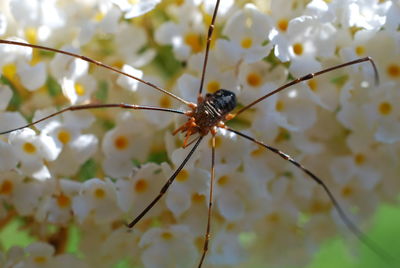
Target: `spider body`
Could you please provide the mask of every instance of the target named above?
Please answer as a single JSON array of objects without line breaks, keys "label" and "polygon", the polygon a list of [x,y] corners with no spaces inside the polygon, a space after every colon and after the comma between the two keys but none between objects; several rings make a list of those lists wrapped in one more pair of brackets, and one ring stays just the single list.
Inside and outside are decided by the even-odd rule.
[{"label": "spider body", "polygon": [[224,122],[232,118],[232,115],[228,114],[237,106],[236,95],[232,92],[225,89],[220,89],[212,94],[206,94],[205,97],[199,96],[197,105],[192,105],[192,111],[185,113],[190,117],[189,120],[176,130],[175,129],[174,134],[181,132],[186,132],[186,138],[182,147],[186,147],[188,138],[192,135],[198,133],[202,136],[206,135],[211,131],[214,136],[215,134],[215,127],[224,127]]}]

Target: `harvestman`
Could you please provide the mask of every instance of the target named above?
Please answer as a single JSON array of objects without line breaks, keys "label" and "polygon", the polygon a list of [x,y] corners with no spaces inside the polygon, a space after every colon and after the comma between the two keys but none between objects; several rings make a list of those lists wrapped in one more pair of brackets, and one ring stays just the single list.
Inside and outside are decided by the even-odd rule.
[{"label": "harvestman", "polygon": [[[351,232],[364,244],[386,262],[390,263],[394,261],[393,257],[367,237],[349,218],[339,204],[333,194],[322,180],[301,164],[283,152],[248,135],[228,127],[225,123],[262,101],[275,94],[291,86],[331,71],[352,65],[368,62],[373,66],[375,83],[379,83],[378,71],[374,62],[370,57],[366,57],[354,60],[297,78],[243,107],[234,113],[230,113],[236,106],[236,97],[234,93],[228,90],[220,89],[214,93],[202,95],[211,41],[220,0],[217,0],[210,25],[208,29],[205,54],[203,64],[200,85],[198,91],[197,103],[189,102],[154,84],[124,72],[111,66],[81,55],[48,47],[7,40],[0,40],[0,44],[4,44],[28,47],[59,53],[80,59],[136,80],[153,88],[183,103],[188,107],[188,111],[183,111],[158,107],[122,103],[112,104],[91,104],[70,106],[43,118],[23,126],[0,133],[0,135],[8,133],[31,126],[67,111],[71,111],[102,108],[119,108],[137,110],[148,110],[180,114],[188,118],[187,122],[174,131],[174,135],[179,132],[184,133],[185,137],[182,148],[186,148],[194,142],[194,145],[179,166],[167,181],[152,202],[144,208],[142,212],[131,222],[127,226],[132,229],[161,198],[166,192],[177,176],[191,157],[205,136],[210,132],[212,136],[211,151],[211,178],[210,185],[207,222],[202,254],[198,267],[202,267],[208,248],[210,237],[211,218],[212,214],[213,187],[215,176],[215,154],[217,129],[221,128],[240,136],[276,154],[294,165],[301,170],[310,178],[322,187],[334,206],[340,217]],[[198,135],[193,141],[187,142],[194,133]]]}]

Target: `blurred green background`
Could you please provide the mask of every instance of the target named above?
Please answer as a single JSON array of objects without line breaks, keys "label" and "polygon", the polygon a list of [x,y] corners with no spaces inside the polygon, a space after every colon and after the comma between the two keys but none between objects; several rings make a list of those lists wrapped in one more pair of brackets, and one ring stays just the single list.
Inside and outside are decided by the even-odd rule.
[{"label": "blurred green background", "polygon": [[[339,237],[325,243],[320,250],[311,264],[306,267],[289,267],[293,268],[370,268],[391,267],[383,262],[379,257],[366,247],[357,242],[353,244],[359,248],[352,250],[348,242],[347,245],[342,238]],[[372,228],[366,232],[368,236],[383,248],[390,254],[396,258],[400,256],[400,207],[388,206],[384,205],[379,209],[372,222]],[[0,241],[2,249],[6,250],[15,245],[24,247],[34,241],[23,231],[18,230],[19,222],[13,222],[0,232]],[[76,230],[72,230],[68,248],[69,252],[79,255],[77,246],[79,239],[79,235]],[[131,267],[126,263],[122,261],[113,268],[126,268]],[[248,268],[268,268],[268,266],[250,267]],[[392,268],[400,267],[400,263]],[[350,232],[346,235],[353,236]],[[352,254],[353,251],[358,255]]]}]

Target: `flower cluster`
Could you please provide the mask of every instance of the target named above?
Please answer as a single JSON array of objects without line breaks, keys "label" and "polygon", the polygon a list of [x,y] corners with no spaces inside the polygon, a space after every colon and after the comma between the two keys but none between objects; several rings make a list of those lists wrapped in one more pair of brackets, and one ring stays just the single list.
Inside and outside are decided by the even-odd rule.
[{"label": "flower cluster", "polygon": [[[382,202],[395,202],[400,190],[398,159],[400,155],[400,7],[397,1],[360,0],[304,1],[298,0],[244,1],[222,0],[216,19],[203,90],[210,94],[223,87],[237,94],[239,105],[246,105],[296,77],[359,58],[372,56],[379,71],[380,83],[376,85],[372,65],[366,62],[330,72],[284,90],[259,103],[230,122],[231,126],[284,151],[318,175],[328,186],[352,221],[358,226],[368,221]],[[167,113],[109,108],[66,112],[24,129],[0,136],[0,229],[17,222],[36,242],[24,247],[14,246],[0,253],[0,267],[111,267],[121,262],[148,268],[169,267],[195,267],[202,253],[207,217],[211,171],[211,137],[206,137],[165,195],[129,233],[125,224],[139,214],[156,196],[166,181],[187,155],[188,149],[182,149],[182,137],[170,133],[185,121],[185,116]],[[0,3],[0,38],[42,45],[88,56],[170,91],[188,101],[196,102],[205,50],[207,31],[214,10],[215,0],[180,0],[176,1],[140,0],[67,1],[63,0],[11,0]],[[325,192],[305,174],[289,162],[249,141],[219,129],[216,139],[214,200],[211,243],[205,262],[205,267],[249,267],[250,263],[268,263],[279,266],[307,264],[323,242],[341,232],[344,224]],[[158,106],[164,108],[186,109],[175,99],[135,80],[89,64],[83,60],[43,50],[1,44],[0,49],[0,131],[17,128],[71,105],[109,103],[123,103]],[[68,248],[73,232],[78,232],[77,252],[71,253]]]}]

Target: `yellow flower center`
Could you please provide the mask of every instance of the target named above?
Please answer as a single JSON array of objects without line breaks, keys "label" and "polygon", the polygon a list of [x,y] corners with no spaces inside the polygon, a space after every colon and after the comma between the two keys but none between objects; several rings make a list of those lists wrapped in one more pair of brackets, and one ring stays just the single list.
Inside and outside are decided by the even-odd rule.
[{"label": "yellow flower center", "polygon": [[194,241],[196,247],[199,252],[202,252],[203,251],[204,243],[204,237],[202,236],[198,236],[197,238],[196,236],[195,243]]},{"label": "yellow flower center", "polygon": [[85,92],[85,88],[82,84],[78,83],[75,83],[74,87],[75,89],[75,91],[78,96],[82,96],[84,95],[86,91]]},{"label": "yellow flower center", "polygon": [[102,188],[97,188],[94,192],[94,196],[98,199],[103,199],[106,195],[106,193],[104,189]]},{"label": "yellow flower center", "polygon": [[388,102],[385,101],[385,102],[380,103],[378,107],[379,113],[383,115],[389,115],[391,113],[392,109],[392,105]]},{"label": "yellow flower center", "polygon": [[57,203],[59,207],[64,208],[70,207],[71,201],[71,199],[67,196],[62,193],[57,197]]},{"label": "yellow flower center", "polygon": [[95,20],[93,21],[99,22],[103,20],[105,16],[106,15],[102,12],[100,11],[96,13],[93,19]]},{"label": "yellow flower center", "polygon": [[300,43],[296,43],[294,44],[293,45],[293,52],[297,55],[299,56],[303,54],[304,49],[302,44]]},{"label": "yellow flower center", "polygon": [[193,53],[198,53],[202,51],[202,42],[201,38],[198,34],[194,33],[188,33],[185,37],[184,42],[185,40],[185,44],[191,47]]},{"label": "yellow flower center", "polygon": [[143,179],[140,179],[135,183],[134,188],[135,192],[139,193],[143,193],[144,192],[148,189],[148,185],[147,181]]},{"label": "yellow flower center", "polygon": [[207,92],[211,93],[215,93],[216,91],[220,89],[220,83],[217,81],[210,81],[207,85]]},{"label": "yellow flower center", "polygon": [[227,184],[229,181],[229,177],[226,175],[224,175],[220,177],[217,183],[218,183],[219,186],[223,186]]},{"label": "yellow flower center", "polygon": [[12,193],[13,189],[13,183],[9,180],[4,180],[0,186],[0,194],[2,194],[3,195]]},{"label": "yellow flower center", "polygon": [[363,46],[357,46],[355,49],[356,54],[359,56],[361,56],[365,54],[365,47]]},{"label": "yellow flower center", "polygon": [[37,42],[37,30],[35,28],[31,27],[27,27],[25,30],[25,37],[28,43],[32,44],[36,44]]},{"label": "yellow flower center", "polygon": [[164,231],[161,235],[161,239],[162,238],[165,240],[169,240],[173,238],[173,234],[171,232],[166,231],[165,233]]},{"label": "yellow flower center", "polygon": [[192,196],[192,202],[197,203],[199,203],[204,202],[205,198],[205,196],[201,194],[195,193]]},{"label": "yellow flower center", "polygon": [[364,164],[366,159],[364,154],[359,153],[354,156],[354,161],[357,165],[361,165]]},{"label": "yellow flower center", "polygon": [[123,150],[127,148],[129,144],[129,142],[127,138],[128,137],[123,136],[119,136],[115,138],[114,143],[115,147],[119,150]]},{"label": "yellow flower center", "polygon": [[64,130],[63,130],[58,133],[58,138],[61,143],[66,144],[71,140],[71,135],[68,131]]},{"label": "yellow flower center", "polygon": [[258,157],[262,155],[264,151],[264,148],[260,146],[259,147],[251,152],[251,156],[256,157]]},{"label": "yellow flower center", "polygon": [[331,203],[324,202],[316,200],[317,201],[313,201],[310,207],[310,213],[313,214],[323,213],[328,212],[331,208],[332,207]]},{"label": "yellow flower center", "polygon": [[114,67],[119,68],[117,69],[122,69],[122,68],[125,63],[125,62],[121,60],[117,60],[113,62],[112,65]]},{"label": "yellow flower center", "polygon": [[24,143],[23,147],[23,151],[29,154],[33,154],[35,153],[37,149],[36,149],[35,145],[31,144],[33,143],[27,142],[25,143]]},{"label": "yellow flower center", "polygon": [[172,104],[171,101],[170,97],[166,95],[164,95],[160,98],[159,103],[160,107],[165,108],[170,108]]},{"label": "yellow flower center", "polygon": [[277,223],[279,222],[281,218],[279,214],[277,212],[273,212],[269,214],[266,217],[266,221],[270,223]]},{"label": "yellow flower center", "polygon": [[17,68],[15,64],[6,64],[8,65],[4,65],[3,68],[2,72],[5,77],[10,80],[13,80],[17,72]]},{"label": "yellow flower center", "polygon": [[250,86],[255,87],[259,87],[262,83],[262,77],[257,73],[252,72],[247,75],[247,82]]},{"label": "yellow flower center", "polygon": [[276,102],[275,108],[278,112],[282,112],[284,109],[285,108],[284,105],[283,101],[279,100]]},{"label": "yellow flower center", "polygon": [[343,186],[341,193],[343,197],[347,197],[351,196],[354,192],[354,189],[353,188],[349,186],[345,186],[344,188]]},{"label": "yellow flower center", "polygon": [[179,173],[176,178],[177,181],[182,182],[183,182],[187,181],[189,177],[189,173],[186,169],[182,169]]},{"label": "yellow flower center", "polygon": [[393,78],[399,78],[400,76],[400,66],[397,64],[390,64],[387,68],[387,72],[390,77]]},{"label": "yellow flower center", "polygon": [[280,31],[284,32],[286,31],[288,27],[288,23],[289,23],[287,19],[280,19],[280,21],[279,19],[277,23],[277,27]]},{"label": "yellow flower center", "polygon": [[38,256],[33,259],[35,263],[42,264],[47,262],[47,258],[43,256]]},{"label": "yellow flower center", "polygon": [[317,87],[318,87],[317,83],[315,79],[311,79],[313,80],[309,80],[307,83],[311,90],[315,92],[316,90],[317,92]]},{"label": "yellow flower center", "polygon": [[241,42],[241,44],[242,48],[247,49],[251,47],[253,42],[254,41],[250,38],[244,38]]}]

